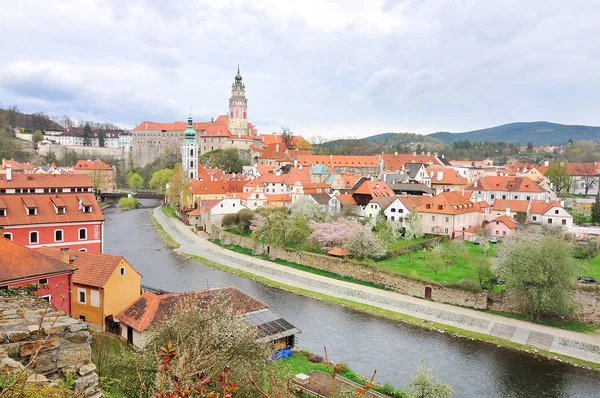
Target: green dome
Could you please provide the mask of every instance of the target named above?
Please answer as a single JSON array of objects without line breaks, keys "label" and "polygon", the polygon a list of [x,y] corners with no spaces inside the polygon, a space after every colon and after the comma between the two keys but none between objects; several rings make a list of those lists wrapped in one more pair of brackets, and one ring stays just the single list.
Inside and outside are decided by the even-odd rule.
[{"label": "green dome", "polygon": [[188,124],[184,133],[185,137],[185,143],[195,143],[196,132],[193,127],[193,122],[191,112],[191,107],[190,110],[188,118]]}]

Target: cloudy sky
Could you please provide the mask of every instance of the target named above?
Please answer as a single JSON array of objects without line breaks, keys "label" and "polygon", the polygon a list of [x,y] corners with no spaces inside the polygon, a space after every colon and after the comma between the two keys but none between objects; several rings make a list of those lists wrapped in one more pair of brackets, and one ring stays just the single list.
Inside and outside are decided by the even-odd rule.
[{"label": "cloudy sky", "polygon": [[186,119],[188,107],[192,107],[195,120],[206,120],[227,112],[230,87],[239,62],[246,85],[250,119],[262,133],[271,133],[284,124],[307,136],[320,135],[330,137],[363,136],[391,131],[428,133],[441,130],[459,132],[517,121],[549,120],[558,123],[600,125],[600,1],[506,0],[339,0],[335,1],[239,0],[150,0],[2,1],[0,16],[0,103],[4,106],[16,103],[23,112],[42,111],[53,116],[68,114],[74,118],[110,122],[130,128],[144,120],[167,122]]}]

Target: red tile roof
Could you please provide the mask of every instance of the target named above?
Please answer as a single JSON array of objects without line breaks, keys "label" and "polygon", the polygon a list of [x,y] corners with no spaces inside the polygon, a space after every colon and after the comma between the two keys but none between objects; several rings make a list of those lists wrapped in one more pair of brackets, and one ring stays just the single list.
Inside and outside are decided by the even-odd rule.
[{"label": "red tile roof", "polygon": [[357,205],[356,201],[353,197],[352,195],[344,194],[339,194],[335,196],[340,202],[342,206],[352,206]]},{"label": "red tile roof", "polygon": [[466,178],[462,177],[456,170],[450,167],[440,167],[432,166],[427,168],[427,172],[431,179],[431,185],[452,185],[467,186],[468,182]]},{"label": "red tile roof", "polygon": [[357,194],[364,194],[369,195],[374,198],[379,197],[391,196],[395,196],[394,192],[385,182],[381,181],[364,181],[356,190],[354,193]]},{"label": "red tile roof", "polygon": [[503,176],[488,176],[479,178],[476,182],[469,186],[468,190],[479,191],[477,190],[494,191],[525,192],[539,193],[544,192],[534,181],[527,177]]},{"label": "red tile roof", "polygon": [[284,194],[265,194],[265,196],[267,200],[267,202],[291,202],[291,198],[290,195]]},{"label": "red tile roof", "polygon": [[221,180],[212,181],[202,179],[204,180],[194,180],[190,182],[190,192],[195,195],[210,194],[225,194],[228,190],[227,184]]},{"label": "red tile roof", "polygon": [[334,247],[334,248],[328,251],[327,254],[334,256],[341,257],[343,257],[350,254],[351,253],[342,248],[338,247]]},{"label": "red tile roof", "polygon": [[103,162],[99,160],[92,161],[88,160],[79,160],[74,167],[75,170],[112,170],[112,166]]},{"label": "red tile roof", "polygon": [[438,165],[442,166],[443,164],[435,155],[419,154],[421,155],[403,154],[383,154],[382,157],[384,164],[384,171],[400,171],[403,165],[407,163],[421,163],[434,165]]},{"label": "red tile roof", "polygon": [[0,189],[31,188],[31,189],[62,188],[93,188],[93,185],[89,176],[81,174],[13,174],[11,181],[7,181],[4,175],[0,176]]},{"label": "red tile roof", "polygon": [[532,199],[531,204],[529,211],[530,214],[544,214],[549,210],[554,207],[562,207],[559,202],[555,201],[548,201],[548,203],[544,200],[533,200]]},{"label": "red tile roof", "polygon": [[376,167],[379,163],[379,156],[375,155],[369,156],[354,156],[332,155],[299,155],[297,159],[299,165],[308,166],[319,164],[323,164],[327,166],[340,167],[365,168],[371,168]]},{"label": "red tile roof", "polygon": [[460,193],[456,192],[444,192],[431,198],[427,197],[417,208],[418,212],[446,214],[462,214],[475,212],[479,212],[479,207],[474,205],[470,200],[468,196],[464,196]]},{"label": "red tile roof", "polygon": [[[228,128],[228,115],[220,115],[212,122],[194,122],[193,126],[196,131],[201,133],[201,136],[224,136],[228,137],[232,135]],[[134,128],[132,131],[179,131],[183,132],[187,127],[187,122],[183,121],[182,122],[160,123],[144,121]],[[249,134],[253,136],[256,135],[255,129],[251,123],[248,123],[248,128]]]},{"label": "red tile roof", "polygon": [[[113,273],[121,263],[121,261],[125,261],[131,268],[135,272],[142,276],[121,256],[83,252],[72,252],[70,255],[71,261],[70,265],[77,269],[73,276],[73,283],[100,288],[104,287]],[[38,248],[38,252],[55,259],[60,260],[61,256],[61,249],[50,247],[44,247]]]},{"label": "red tile roof", "polygon": [[566,166],[568,175],[575,176],[597,176],[600,174],[600,170],[595,163],[568,163]]},{"label": "red tile roof", "polygon": [[529,201],[525,200],[512,200],[496,199],[492,207],[492,210],[499,211],[505,211],[508,207],[511,212],[520,212],[527,213],[529,208]]},{"label": "red tile roof", "polygon": [[428,198],[429,197],[424,196],[400,195],[402,196],[397,196],[397,197],[407,209],[411,210],[413,206],[418,207],[423,201],[424,200]]},{"label": "red tile roof", "polygon": [[504,223],[507,227],[511,229],[515,229],[517,226],[516,222],[510,217],[505,215],[503,215],[501,216],[496,218],[491,221],[494,222],[499,222]]},{"label": "red tile roof", "polygon": [[231,314],[240,315],[268,308],[267,305],[255,298],[248,295],[234,286],[221,288],[205,290],[200,291],[159,295],[148,292],[144,292],[140,297],[124,310],[115,317],[116,319],[140,332],[142,332],[152,326],[158,326],[168,318],[179,306],[192,300],[197,303],[199,308],[204,308],[213,303],[223,302],[230,307]]},{"label": "red tile roof", "polygon": [[32,278],[39,279],[52,275],[73,273],[74,269],[73,267],[65,263],[9,240],[2,237],[0,241],[0,283],[4,284],[24,279]]},{"label": "red tile roof", "polygon": [[[0,217],[0,226],[6,226],[36,224],[81,222],[103,221],[104,217],[94,195],[89,193],[80,193],[75,195],[71,194],[45,194],[23,195],[6,195],[2,198],[5,204],[7,211],[6,217]],[[58,197],[65,203],[65,214],[57,214],[52,201]],[[91,213],[85,213],[80,210],[79,205],[79,199],[91,205],[92,209]],[[23,205],[26,200],[30,207],[36,206],[37,210],[37,215],[27,215],[26,211]]]}]

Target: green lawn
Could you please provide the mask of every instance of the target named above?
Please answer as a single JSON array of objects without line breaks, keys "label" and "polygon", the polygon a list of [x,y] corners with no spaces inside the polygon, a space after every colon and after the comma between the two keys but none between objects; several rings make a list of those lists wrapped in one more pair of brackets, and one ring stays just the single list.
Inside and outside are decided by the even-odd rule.
[{"label": "green lawn", "polygon": [[410,245],[414,245],[425,241],[429,239],[425,238],[417,238],[410,240],[406,240],[402,238],[399,239],[392,243],[388,244],[387,248],[388,250],[399,249]]},{"label": "green lawn", "polygon": [[171,217],[178,218],[176,211],[171,206],[163,205],[161,208],[163,212],[166,216]]},{"label": "green lawn", "polygon": [[[439,283],[458,284],[462,280],[466,278],[470,278],[476,281],[479,280],[477,274],[473,268],[473,265],[484,259],[486,255],[481,252],[480,246],[469,242],[464,242],[467,249],[465,257],[456,257],[453,264],[448,264],[447,272],[444,268],[438,271],[437,278],[434,273],[428,266],[432,259],[432,253],[428,249],[425,253],[421,252],[415,252],[384,260],[374,263],[374,266],[382,270],[391,271],[400,275],[424,281],[434,281]],[[489,258],[493,257],[495,253],[494,245],[490,245],[490,249],[488,253]]]},{"label": "green lawn", "polygon": [[579,260],[583,268],[579,273],[580,275],[591,276],[599,280],[600,280],[600,253],[590,260]]}]

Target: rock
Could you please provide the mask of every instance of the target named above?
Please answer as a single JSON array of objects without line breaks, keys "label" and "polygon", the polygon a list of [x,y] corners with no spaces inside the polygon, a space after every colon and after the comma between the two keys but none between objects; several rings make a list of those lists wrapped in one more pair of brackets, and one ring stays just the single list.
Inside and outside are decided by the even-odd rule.
[{"label": "rock", "polygon": [[27,327],[29,331],[30,334],[38,334],[39,332],[39,325],[35,324],[34,325],[30,325]]},{"label": "rock", "polygon": [[6,354],[10,357],[18,357],[19,355],[19,351],[20,343],[11,343],[7,344],[4,344],[3,347],[6,351]]},{"label": "rock", "polygon": [[15,315],[17,314],[17,310],[15,309],[11,309],[7,310],[4,310],[2,313],[4,316]]},{"label": "rock", "polygon": [[0,360],[0,368],[5,367],[9,367],[15,369],[23,369],[24,367],[22,364],[12,358],[6,357],[7,358],[2,358],[2,360]]},{"label": "rock", "polygon": [[43,375],[35,373],[33,373],[27,378],[27,382],[42,383],[47,383],[48,381],[48,379]]},{"label": "rock", "polygon": [[76,390],[81,391],[85,390],[90,387],[96,387],[97,389],[97,384],[99,380],[98,374],[94,373],[90,373],[90,374],[75,380],[75,384]]},{"label": "rock", "polygon": [[85,365],[84,365],[79,368],[79,372],[80,376],[84,376],[96,370],[96,365],[93,363],[89,363]]},{"label": "rock", "polygon": [[42,326],[45,334],[57,334],[63,331],[68,327],[72,325],[81,322],[69,317],[59,317],[56,321],[48,322],[44,322]]},{"label": "rock", "polygon": [[68,327],[68,330],[73,333],[88,329],[88,325],[83,322],[78,322],[80,323],[74,324]]},{"label": "rock", "polygon": [[89,343],[82,344],[73,344],[65,346],[61,346],[58,351],[57,363],[57,367],[60,369],[71,366],[72,367],[76,367],[82,364],[88,364],[91,360],[91,348]]},{"label": "rock", "polygon": [[9,331],[5,332],[6,338],[9,342],[15,342],[20,341],[29,337],[30,333],[27,331],[19,330],[15,330],[17,331]]},{"label": "rock", "polygon": [[87,342],[89,337],[90,337],[90,333],[86,331],[82,331],[65,335],[66,336],[64,337],[72,343],[77,344],[81,344]]},{"label": "rock", "polygon": [[20,350],[19,354],[22,358],[33,354],[38,351],[40,352],[58,347],[60,344],[60,338],[51,338],[46,340],[38,340],[30,342],[24,343],[20,346]]},{"label": "rock", "polygon": [[46,351],[42,353],[37,355],[35,359],[35,368],[36,372],[44,374],[50,373],[56,370],[56,349],[51,351]]}]

